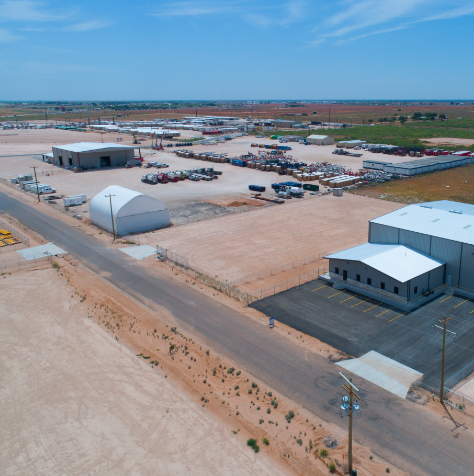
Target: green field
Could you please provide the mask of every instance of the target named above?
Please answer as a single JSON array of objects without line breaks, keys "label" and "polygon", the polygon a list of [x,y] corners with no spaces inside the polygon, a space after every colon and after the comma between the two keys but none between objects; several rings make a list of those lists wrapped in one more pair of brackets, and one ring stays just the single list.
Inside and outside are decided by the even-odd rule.
[{"label": "green field", "polygon": [[[412,124],[393,126],[394,125],[358,126],[342,129],[309,130],[286,131],[272,131],[271,135],[299,135],[302,137],[306,137],[312,134],[330,135],[337,140],[364,140],[370,143],[391,144],[403,147],[426,147],[426,143],[422,143],[421,139],[426,139],[440,137],[470,139],[474,139],[474,130],[449,128],[443,122],[444,128],[437,125],[414,125]],[[447,149],[457,150],[461,149],[474,151],[474,146],[455,146],[445,147]],[[253,135],[263,134],[261,132],[252,132]],[[265,135],[270,135],[269,131],[265,131]]]}]

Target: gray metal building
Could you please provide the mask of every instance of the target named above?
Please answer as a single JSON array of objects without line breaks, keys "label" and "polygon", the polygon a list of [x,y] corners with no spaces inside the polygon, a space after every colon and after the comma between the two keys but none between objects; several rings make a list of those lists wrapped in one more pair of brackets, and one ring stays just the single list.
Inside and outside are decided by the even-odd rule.
[{"label": "gray metal building", "polygon": [[53,165],[68,167],[73,167],[81,170],[114,166],[123,166],[127,163],[135,165],[141,162],[141,159],[136,160],[134,149],[136,147],[111,143],[100,143],[82,142],[52,147],[53,156],[52,161]]},{"label": "gray metal building", "polygon": [[[424,295],[428,298],[452,288],[457,295],[474,298],[474,205],[450,201],[438,201],[407,206],[370,221],[368,244],[328,256],[329,262],[329,273],[332,281],[350,289],[354,288],[360,293],[373,296],[376,290],[380,300],[386,302],[396,296],[398,301],[402,300],[400,308],[409,308],[413,300]],[[410,271],[408,279],[401,279],[396,268],[403,268]],[[427,269],[428,263],[427,259],[432,259],[432,269]]]},{"label": "gray metal building", "polygon": [[410,300],[442,285],[445,278],[445,263],[404,245],[392,244],[378,244],[367,243],[329,256],[330,264],[330,272],[341,275],[345,281],[350,280],[398,295]]},{"label": "gray metal building", "polygon": [[363,168],[382,170],[387,173],[399,174],[408,176],[431,172],[438,170],[448,169],[468,164],[473,163],[474,157],[466,156],[443,155],[432,157],[432,156],[405,162],[394,163],[378,161],[364,160],[363,163]]}]

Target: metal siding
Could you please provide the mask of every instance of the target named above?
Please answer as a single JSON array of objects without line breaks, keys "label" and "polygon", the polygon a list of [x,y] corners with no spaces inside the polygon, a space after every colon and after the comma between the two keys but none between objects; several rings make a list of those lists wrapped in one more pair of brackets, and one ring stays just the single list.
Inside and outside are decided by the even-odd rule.
[{"label": "metal siding", "polygon": [[459,284],[459,272],[460,268],[462,244],[457,242],[436,237],[432,237],[431,242],[431,256],[445,262],[446,264],[446,274],[451,276],[451,285],[455,286]]},{"label": "metal siding", "polygon": [[[435,201],[432,207],[430,203],[417,205],[410,205],[370,221],[371,229],[373,225],[382,225],[386,227],[398,228],[423,234],[463,243],[474,245],[474,218],[471,211],[463,211],[471,206],[454,202],[449,202],[452,208],[449,210],[458,210],[463,213],[453,213],[445,209],[435,207]],[[386,243],[394,243],[391,241],[386,241]],[[370,242],[375,242],[373,237]]]},{"label": "metal siding", "polygon": [[465,244],[463,246],[462,253],[461,266],[459,286],[470,290],[474,290],[474,246]]},{"label": "metal siding", "polygon": [[416,250],[429,255],[430,251],[430,242],[431,236],[425,235],[418,233],[405,230],[400,230],[399,239],[399,244],[405,245],[410,247]]},{"label": "metal siding", "polygon": [[370,225],[370,243],[398,244],[398,236],[399,230],[396,228],[371,222]]},{"label": "metal siding", "polygon": [[445,266],[443,266],[430,271],[429,282],[429,289],[435,289],[444,284],[444,278]]},{"label": "metal siding", "polygon": [[[424,274],[419,276],[415,278],[410,281],[410,299],[413,299],[430,290],[429,285],[428,278],[428,274],[430,273],[426,273]],[[414,288],[417,287],[418,289],[416,295],[414,292]]]}]

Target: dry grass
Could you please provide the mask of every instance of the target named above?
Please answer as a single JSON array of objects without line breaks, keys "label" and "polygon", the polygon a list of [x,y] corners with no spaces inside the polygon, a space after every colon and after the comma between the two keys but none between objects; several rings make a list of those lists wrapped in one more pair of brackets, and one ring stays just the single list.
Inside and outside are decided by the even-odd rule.
[{"label": "dry grass", "polygon": [[474,204],[474,165],[471,164],[443,171],[438,171],[413,177],[375,185],[363,186],[354,190],[355,194],[368,196],[374,198],[381,198],[402,203],[424,202],[440,200],[449,200]]}]

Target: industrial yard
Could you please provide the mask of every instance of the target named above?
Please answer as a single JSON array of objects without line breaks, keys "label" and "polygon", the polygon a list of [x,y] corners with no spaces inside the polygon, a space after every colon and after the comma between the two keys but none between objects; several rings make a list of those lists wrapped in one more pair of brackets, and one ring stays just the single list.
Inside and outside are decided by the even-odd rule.
[{"label": "industrial yard", "polygon": [[470,476],[474,475],[474,103],[472,96],[472,61],[474,0],[381,2],[374,0],[151,1],[0,0],[0,415],[0,476],[383,476]]},{"label": "industrial yard", "polygon": [[[242,134],[221,141],[214,138],[198,144],[179,137],[158,140],[154,133],[141,134],[46,128],[1,130],[0,189],[56,221],[86,234],[108,253],[116,254],[138,273],[162,274],[184,287],[195,287],[219,305],[225,303],[243,312],[259,325],[271,316],[282,326],[278,334],[289,338],[294,331],[323,357],[405,401],[418,394],[423,400],[440,379],[439,367],[431,366],[432,358],[440,359],[439,329],[433,328],[434,320],[447,313],[452,314],[458,343],[447,352],[446,382],[452,399],[455,387],[463,398],[470,398],[471,351],[469,345],[471,297],[444,294],[447,284],[417,289],[428,297],[418,309],[401,310],[386,290],[345,287],[344,280],[330,260],[334,253],[344,253],[368,242],[367,224],[400,209],[400,202],[417,203],[438,198],[470,202],[469,185],[472,156],[436,153],[354,141],[322,145]],[[456,168],[423,173],[435,163]],[[345,328],[348,319],[357,324],[357,332],[350,336]],[[367,367],[380,369],[381,381],[364,372]],[[4,266],[9,265],[15,250],[3,254]],[[137,349],[137,356],[150,349],[144,340]],[[410,178],[404,171],[420,167],[420,174]],[[282,436],[265,425],[264,430],[275,439]],[[439,269],[452,265],[439,260]],[[459,357],[458,346],[469,350]],[[392,239],[381,233],[380,242]],[[244,416],[253,423],[254,414]],[[459,287],[454,273],[453,284]]]}]

